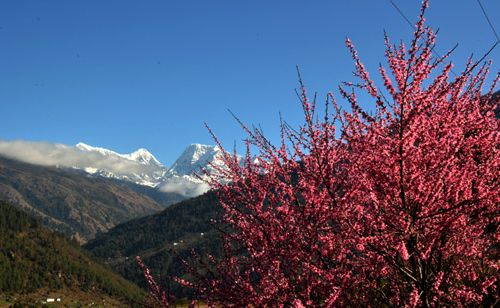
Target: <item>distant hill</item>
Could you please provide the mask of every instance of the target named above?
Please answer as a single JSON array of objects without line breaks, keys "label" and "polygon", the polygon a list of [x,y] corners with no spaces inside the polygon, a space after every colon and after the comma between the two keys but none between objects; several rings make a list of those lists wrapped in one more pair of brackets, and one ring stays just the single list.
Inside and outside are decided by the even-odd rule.
[{"label": "distant hill", "polygon": [[21,162],[0,156],[0,200],[5,200],[40,220],[42,224],[52,229],[77,238],[80,242],[84,242],[94,237],[97,233],[106,231],[119,223],[135,218],[158,212],[170,204],[183,199],[182,196],[174,193],[166,194],[149,187],[136,185],[132,183],[101,177],[96,177],[82,171],[34,165]]},{"label": "distant hill", "polygon": [[23,212],[0,200],[0,304],[17,302],[41,305],[41,301],[49,297],[61,297],[61,305],[77,306],[92,303],[105,304],[118,307],[129,306],[140,306],[145,296],[145,292],[133,284],[98,263],[79,247],[78,243],[67,240],[64,236],[45,229],[33,218]]},{"label": "distant hill", "polygon": [[[221,214],[221,209],[218,205],[215,193],[209,192],[203,195],[172,205],[160,213],[126,222],[114,227],[106,233],[99,234],[94,240],[88,242],[84,247],[125,277],[145,287],[145,283],[142,273],[133,259],[139,254],[157,277],[165,277],[172,275],[182,277],[186,275],[184,268],[181,263],[181,259],[189,259],[192,248],[204,255],[210,253],[217,255],[220,251],[220,240],[217,232],[210,223],[211,219],[219,218]],[[178,297],[189,296],[189,291],[181,289],[179,285],[173,284],[167,287]]]}]

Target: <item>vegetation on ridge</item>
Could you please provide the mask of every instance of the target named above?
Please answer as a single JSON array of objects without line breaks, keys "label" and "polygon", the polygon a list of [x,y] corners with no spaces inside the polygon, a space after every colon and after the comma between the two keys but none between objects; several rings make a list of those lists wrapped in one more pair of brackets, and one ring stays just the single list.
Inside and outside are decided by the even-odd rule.
[{"label": "vegetation on ridge", "polygon": [[22,297],[27,294],[40,292],[38,290],[55,291],[88,292],[102,295],[106,297],[117,299],[127,305],[140,305],[144,297],[144,292],[132,283],[98,263],[79,247],[77,242],[70,241],[63,236],[43,228],[35,219],[0,200],[0,299],[18,295]]}]

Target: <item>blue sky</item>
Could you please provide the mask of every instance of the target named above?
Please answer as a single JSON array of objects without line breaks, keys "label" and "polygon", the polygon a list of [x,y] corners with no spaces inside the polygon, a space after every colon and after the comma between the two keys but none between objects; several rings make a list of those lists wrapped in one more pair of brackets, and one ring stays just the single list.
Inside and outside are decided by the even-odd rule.
[{"label": "blue sky", "polygon": [[[279,111],[293,125],[301,122],[301,110],[294,93],[297,83],[295,66],[299,65],[308,90],[322,97],[344,80],[351,80],[353,66],[344,44],[346,35],[352,38],[364,63],[373,72],[383,59],[383,29],[388,32],[393,41],[407,40],[413,31],[388,1],[268,1],[202,0],[164,1],[88,0],[82,1],[52,0],[6,0],[0,2],[0,110],[1,114],[0,139],[7,140],[17,139],[75,144],[80,141],[122,152],[130,152],[144,146],[169,166],[189,143],[213,143],[202,123],[207,122],[226,145],[231,146],[245,137],[226,109],[230,109],[246,123],[260,124],[273,140],[278,136]],[[459,69],[471,52],[478,58],[488,50],[496,40],[484,17],[476,0],[433,0],[427,15],[429,25],[440,29],[437,50],[441,53],[459,43],[453,59]],[[481,0],[494,26],[500,29],[500,0]],[[413,22],[418,15],[420,0],[394,0]],[[499,45],[489,57],[494,60],[493,73],[499,70],[500,49]]]}]

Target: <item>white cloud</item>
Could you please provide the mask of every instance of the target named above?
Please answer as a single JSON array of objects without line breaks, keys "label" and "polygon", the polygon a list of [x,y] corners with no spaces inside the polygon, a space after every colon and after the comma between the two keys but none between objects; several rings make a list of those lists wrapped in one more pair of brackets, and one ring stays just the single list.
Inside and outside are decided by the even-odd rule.
[{"label": "white cloud", "polygon": [[0,154],[10,158],[33,164],[48,166],[54,166],[75,167],[88,170],[95,169],[99,169],[118,174],[152,174],[159,171],[157,166],[145,165],[135,161],[129,160],[114,154],[105,155],[101,153],[97,152],[84,151],[73,146],[69,146],[62,144],[56,144],[45,142],[32,142],[19,140],[15,141],[4,141],[0,140]]},{"label": "white cloud", "polygon": [[159,185],[159,190],[165,192],[174,192],[179,193],[187,197],[194,197],[202,194],[208,191],[210,188],[208,184],[203,182],[197,181],[196,182],[189,178],[176,176],[170,176],[167,180]]}]

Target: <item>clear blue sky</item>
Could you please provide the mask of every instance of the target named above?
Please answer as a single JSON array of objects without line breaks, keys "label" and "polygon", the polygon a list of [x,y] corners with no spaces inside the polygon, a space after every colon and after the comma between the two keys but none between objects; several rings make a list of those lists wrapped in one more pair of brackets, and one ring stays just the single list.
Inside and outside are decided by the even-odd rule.
[{"label": "clear blue sky", "polygon": [[[189,143],[213,143],[202,122],[208,122],[227,146],[242,139],[243,134],[226,110],[230,109],[246,123],[261,125],[271,138],[277,137],[279,112],[291,123],[300,123],[301,111],[294,93],[297,81],[294,65],[299,65],[310,92],[317,91],[321,99],[328,90],[335,90],[341,80],[351,80],[352,62],[344,46],[345,35],[351,37],[367,67],[373,72],[383,59],[383,28],[387,31],[393,40],[408,40],[412,30],[387,0],[342,1],[238,1],[232,0],[166,1],[87,0],[83,1],[51,0],[5,0],[0,2],[0,140],[16,139],[74,144],[80,141],[127,153],[144,146],[169,166]],[[437,49],[441,54],[459,42],[453,58],[459,68],[471,53],[479,57],[487,51],[496,40],[485,19],[476,0],[432,0],[428,14],[429,25],[440,29]],[[500,0],[481,0],[493,24],[500,32]],[[418,0],[394,0],[413,22],[417,17],[420,4]],[[492,66],[494,74],[499,70],[500,50],[499,45],[489,57],[497,62]]]}]

